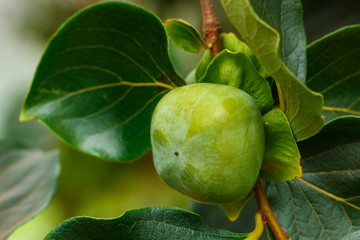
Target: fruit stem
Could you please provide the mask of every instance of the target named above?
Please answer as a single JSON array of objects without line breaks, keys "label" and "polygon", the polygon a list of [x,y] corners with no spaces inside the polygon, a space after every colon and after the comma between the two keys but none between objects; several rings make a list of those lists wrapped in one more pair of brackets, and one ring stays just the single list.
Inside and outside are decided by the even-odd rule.
[{"label": "fruit stem", "polygon": [[287,240],[291,239],[289,237],[284,231],[280,225],[271,208],[268,201],[265,193],[261,184],[260,180],[259,178],[253,190],[255,195],[256,200],[258,205],[258,212],[260,212],[263,218],[264,223],[268,223],[274,235],[277,240]]},{"label": "fruit stem", "polygon": [[212,58],[216,56],[217,54],[221,52],[222,49],[220,35],[221,31],[221,27],[215,12],[214,6],[212,0],[200,0],[201,7],[202,11],[203,22],[202,27],[204,35],[204,38],[210,49]]}]

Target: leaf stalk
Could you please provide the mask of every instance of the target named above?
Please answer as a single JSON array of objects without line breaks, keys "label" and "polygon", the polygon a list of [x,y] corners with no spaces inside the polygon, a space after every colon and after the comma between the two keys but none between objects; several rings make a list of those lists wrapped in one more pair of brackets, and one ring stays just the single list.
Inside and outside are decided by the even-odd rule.
[{"label": "leaf stalk", "polygon": [[284,231],[280,225],[271,208],[268,201],[265,193],[261,184],[260,180],[259,178],[253,190],[255,195],[256,200],[258,205],[258,212],[260,212],[263,218],[264,223],[268,223],[274,235],[277,240],[289,240],[291,239]]}]

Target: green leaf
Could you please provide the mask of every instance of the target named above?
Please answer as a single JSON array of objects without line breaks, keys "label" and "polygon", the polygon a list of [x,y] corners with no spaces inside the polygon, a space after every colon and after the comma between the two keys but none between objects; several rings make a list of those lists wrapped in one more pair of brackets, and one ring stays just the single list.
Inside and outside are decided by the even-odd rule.
[{"label": "green leaf", "polygon": [[230,232],[223,230],[211,228],[203,224],[201,218],[197,215],[181,209],[173,208],[166,208],[154,207],[129,211],[119,218],[111,219],[98,219],[86,217],[76,217],[63,222],[50,232],[45,239],[48,240],[52,239],[61,240],[100,239],[113,240],[111,239],[134,240],[142,239],[151,240],[159,240],[196,239],[211,240],[232,239],[236,240],[245,239],[248,234],[239,234]]},{"label": "green leaf", "polygon": [[196,75],[196,69],[194,69],[186,76],[185,80],[187,85],[188,84],[192,84],[197,83],[196,80],[195,73]]},{"label": "green leaf", "polygon": [[306,35],[303,22],[302,13],[302,8],[300,0],[274,0],[270,1],[266,0],[250,0],[253,8],[257,15],[279,33],[280,37],[280,42],[279,55],[283,62],[292,73],[300,80],[304,83],[306,76]]},{"label": "green leaf", "polygon": [[257,58],[253,53],[250,48],[233,33],[222,33],[221,35],[221,39],[223,48],[228,50],[232,52],[240,52],[246,54],[251,60],[259,74],[263,77],[265,77],[266,73],[264,68]]},{"label": "green leaf", "polygon": [[150,148],[150,133],[149,129],[152,112],[157,103],[164,94],[178,85],[185,85],[184,81],[177,76],[169,59],[168,52],[168,42],[165,30],[160,20],[153,14],[139,7],[123,2],[104,2],[84,9],[69,19],[52,38],[40,62],[31,88],[22,111],[21,120],[28,120],[34,118],[38,118],[57,134],[61,138],[74,147],[83,151],[99,157],[111,160],[131,160],[137,158]]},{"label": "green leaf", "polygon": [[346,115],[360,115],[360,68],[360,25],[353,25],[338,30],[311,44],[307,49],[308,55],[308,67],[307,84],[310,88],[323,94],[325,105],[322,109],[327,121],[331,120],[339,116]]},{"label": "green leaf", "polygon": [[285,231],[289,234],[292,239],[340,239],[347,235],[360,230],[360,125],[360,117],[342,117],[330,122],[323,128],[319,134],[305,141],[299,143],[299,147],[302,157],[303,176],[301,178],[278,184],[272,183],[267,184],[267,193],[271,207]]},{"label": "green leaf", "polygon": [[[228,50],[232,52],[238,52],[243,53],[249,57],[260,75],[264,77],[265,77],[266,73],[264,68],[258,60],[256,56],[252,53],[251,49],[242,41],[238,39],[236,35],[233,33],[222,33],[221,36],[221,43],[223,48]],[[202,77],[203,77],[209,64],[210,64],[212,60],[210,50],[205,51],[205,52],[196,69],[195,78],[196,76],[196,81],[199,82]]]},{"label": "green leaf", "polygon": [[273,101],[269,84],[263,77],[259,75],[249,57],[243,53],[234,53],[227,50],[224,50],[215,57],[207,68],[205,75],[201,78],[199,82],[204,83],[214,83],[226,85],[239,88],[246,92],[255,99],[255,100],[263,113],[271,109],[273,105]]},{"label": "green leaf", "polygon": [[230,32],[231,33],[222,33],[221,36],[221,41],[223,48],[228,50],[232,52],[239,52],[244,53],[248,56],[254,55],[253,54],[251,50],[244,42],[237,38],[237,37],[234,33]]},{"label": "green leaf", "polygon": [[196,69],[195,74],[195,78],[198,83],[202,77],[203,77],[206,72],[206,70],[209,64],[211,63],[212,59],[210,50],[206,50],[203,55],[203,56],[200,61]]},{"label": "green leaf", "polygon": [[174,45],[181,49],[191,53],[196,53],[203,49],[208,49],[207,45],[195,27],[189,23],[183,20],[179,19],[170,19],[163,22],[170,40],[174,43]]},{"label": "green leaf", "polygon": [[265,135],[265,146],[264,159],[261,168],[261,177],[270,182],[284,182],[301,176],[302,172],[300,164],[300,153],[296,144],[294,137],[287,119],[283,112],[278,109],[274,109],[264,115],[263,116]]},{"label": "green leaf", "polygon": [[56,151],[45,152],[18,147],[2,141],[0,141],[0,231],[0,239],[5,239],[18,227],[38,214],[48,205],[52,198],[56,188],[56,180],[59,173],[60,166],[59,161],[59,153]]},{"label": "green leaf", "polygon": [[265,227],[266,231],[267,240],[276,240],[276,238],[273,233],[271,229],[267,223]]},{"label": "green leaf", "polygon": [[321,94],[313,92],[300,82],[288,69],[282,61],[279,52],[281,48],[280,43],[280,35],[272,28],[257,16],[248,0],[222,0],[222,3],[229,19],[239,32],[244,40],[263,65],[269,74],[274,78],[277,83],[279,96],[280,107],[285,113],[289,121],[297,141],[306,139],[316,134],[321,128],[323,124],[323,120],[321,117],[321,112],[323,104],[323,99]]},{"label": "green leaf", "polygon": [[344,240],[356,240],[360,239],[360,231],[358,231],[353,233],[352,233],[348,235],[341,239]]}]

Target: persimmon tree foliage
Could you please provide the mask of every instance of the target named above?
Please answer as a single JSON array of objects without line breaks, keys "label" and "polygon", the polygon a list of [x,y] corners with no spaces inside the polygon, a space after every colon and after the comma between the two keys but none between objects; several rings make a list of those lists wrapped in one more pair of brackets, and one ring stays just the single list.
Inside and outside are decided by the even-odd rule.
[{"label": "persimmon tree foliage", "polygon": [[[116,219],[99,219],[87,217],[77,217],[61,222],[45,239],[259,239],[266,225],[267,239],[356,239],[360,237],[360,102],[359,97],[360,25],[347,26],[321,38],[308,46],[303,25],[301,4],[299,0],[221,0],[223,8],[237,33],[222,33],[211,0],[201,0],[203,23],[203,35],[189,22],[179,19],[160,20],[156,15],[138,6],[124,2],[104,2],[85,8],[66,21],[50,40],[41,60],[21,113],[21,121],[37,119],[48,127],[60,138],[78,150],[105,159],[121,163],[136,159],[152,148],[155,167],[161,178],[170,186],[196,201],[220,206],[231,220],[236,220],[249,199],[254,195],[259,206],[254,216],[256,225],[252,233],[235,233],[206,226],[198,215],[182,209],[166,207],[156,207],[133,210]],[[1,192],[9,191],[5,198],[0,198],[0,217],[10,216],[10,220],[0,226],[0,237],[5,238],[20,224],[35,215],[47,205],[54,191],[59,166],[57,152],[44,153],[2,143],[0,147],[1,170],[11,169],[0,174],[0,181],[10,183],[1,186]],[[180,49],[192,53],[204,52],[202,59],[186,77],[179,77],[170,60],[168,50],[169,41]],[[34,169],[28,175],[32,181],[24,180],[15,190],[9,179],[21,178],[30,169]],[[27,192],[40,179],[41,186]]]}]

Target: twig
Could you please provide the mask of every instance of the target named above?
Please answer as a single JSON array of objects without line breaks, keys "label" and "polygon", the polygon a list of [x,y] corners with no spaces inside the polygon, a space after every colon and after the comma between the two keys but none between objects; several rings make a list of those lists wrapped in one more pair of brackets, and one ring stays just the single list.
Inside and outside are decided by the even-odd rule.
[{"label": "twig", "polygon": [[221,31],[221,27],[215,12],[213,2],[212,0],[200,0],[202,12],[203,21],[203,25],[202,26],[205,40],[208,45],[209,45],[212,57],[215,57],[222,49],[220,35]]},{"label": "twig", "polygon": [[258,211],[260,211],[262,215],[264,220],[268,223],[273,233],[277,240],[287,240],[291,239],[289,237],[284,231],[280,225],[274,214],[271,209],[264,191],[261,184],[260,180],[259,178],[253,190],[257,201],[258,207]]}]

